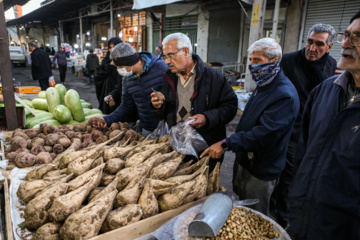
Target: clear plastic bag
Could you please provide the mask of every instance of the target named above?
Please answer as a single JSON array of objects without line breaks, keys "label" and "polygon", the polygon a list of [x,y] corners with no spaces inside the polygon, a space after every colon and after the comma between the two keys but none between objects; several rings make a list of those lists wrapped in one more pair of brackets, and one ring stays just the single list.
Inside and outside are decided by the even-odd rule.
[{"label": "clear plastic bag", "polygon": [[56,83],[55,82],[54,76],[50,76],[48,80],[49,82],[49,86],[51,87],[55,87]]},{"label": "clear plastic bag", "polygon": [[173,150],[180,152],[181,154],[190,155],[194,156],[198,158],[198,153],[206,149],[208,146],[206,142],[203,138],[193,127],[188,124],[196,120],[194,119],[188,121],[180,123],[170,129],[169,134],[169,141]]},{"label": "clear plastic bag", "polygon": [[149,139],[151,140],[154,139],[159,138],[159,139],[165,135],[168,134],[169,130],[169,128],[167,122],[164,121],[166,120],[162,120],[160,121],[159,122],[159,123],[157,127],[152,133]]}]

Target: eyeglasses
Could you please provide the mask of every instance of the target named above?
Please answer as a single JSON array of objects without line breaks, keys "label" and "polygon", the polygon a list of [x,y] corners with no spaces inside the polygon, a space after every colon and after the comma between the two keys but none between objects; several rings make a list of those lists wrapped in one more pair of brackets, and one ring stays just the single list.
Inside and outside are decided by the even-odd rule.
[{"label": "eyeglasses", "polygon": [[173,59],[177,53],[184,49],[185,48],[183,48],[179,49],[177,52],[173,53],[170,53],[166,56],[161,57],[161,58],[164,62],[167,58]]},{"label": "eyeglasses", "polygon": [[357,32],[357,34],[350,34],[346,32],[344,33],[339,33],[336,35],[336,39],[338,43],[343,43],[347,40],[345,39],[349,39],[349,43],[353,46],[360,46],[360,36]]}]

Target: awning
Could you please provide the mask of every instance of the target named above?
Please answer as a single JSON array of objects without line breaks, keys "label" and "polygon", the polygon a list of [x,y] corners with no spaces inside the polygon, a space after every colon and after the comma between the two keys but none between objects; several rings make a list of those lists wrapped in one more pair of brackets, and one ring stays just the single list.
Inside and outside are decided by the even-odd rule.
[{"label": "awning", "polygon": [[133,11],[135,9],[139,10],[140,9],[151,8],[149,7],[164,5],[176,2],[184,1],[182,0],[134,0],[133,9],[132,7]]},{"label": "awning", "polygon": [[57,24],[59,20],[64,20],[68,19],[72,17],[77,17],[79,13],[79,9],[83,8],[94,2],[99,0],[58,0],[49,3],[21,17],[11,20],[6,23],[7,26],[20,25],[27,25],[25,24],[34,25],[48,26],[50,25]]}]

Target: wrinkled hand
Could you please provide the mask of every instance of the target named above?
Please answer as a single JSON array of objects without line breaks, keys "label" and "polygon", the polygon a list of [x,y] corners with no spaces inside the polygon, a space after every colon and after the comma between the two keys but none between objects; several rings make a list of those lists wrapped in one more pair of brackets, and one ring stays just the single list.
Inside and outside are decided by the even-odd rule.
[{"label": "wrinkled hand", "polygon": [[105,118],[99,117],[93,117],[89,119],[88,124],[93,127],[95,128],[99,128],[101,129],[106,127],[107,125],[105,120],[103,119]]},{"label": "wrinkled hand", "polygon": [[164,100],[158,98],[160,97],[156,96],[159,92],[152,92],[151,95],[151,102],[153,106],[157,109],[158,109],[163,105],[164,101]]},{"label": "wrinkled hand", "polygon": [[200,158],[202,158],[207,155],[209,155],[209,157],[214,159],[218,159],[223,155],[225,151],[224,150],[221,146],[221,141],[214,144],[208,148],[201,154]]},{"label": "wrinkled hand", "polygon": [[197,114],[193,116],[188,118],[187,120],[197,119],[195,121],[189,124],[191,126],[195,128],[200,128],[206,125],[207,120],[206,119],[205,115],[201,114]]}]

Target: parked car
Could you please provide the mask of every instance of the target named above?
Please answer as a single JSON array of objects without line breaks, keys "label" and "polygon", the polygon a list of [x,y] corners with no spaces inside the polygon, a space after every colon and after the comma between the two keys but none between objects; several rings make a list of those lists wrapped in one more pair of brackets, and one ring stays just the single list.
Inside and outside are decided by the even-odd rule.
[{"label": "parked car", "polygon": [[12,64],[16,64],[18,63],[25,67],[26,67],[26,57],[24,48],[20,46],[9,46],[10,55],[10,59]]}]

